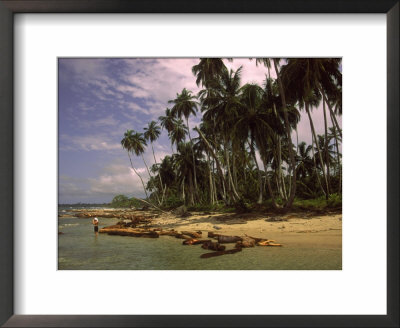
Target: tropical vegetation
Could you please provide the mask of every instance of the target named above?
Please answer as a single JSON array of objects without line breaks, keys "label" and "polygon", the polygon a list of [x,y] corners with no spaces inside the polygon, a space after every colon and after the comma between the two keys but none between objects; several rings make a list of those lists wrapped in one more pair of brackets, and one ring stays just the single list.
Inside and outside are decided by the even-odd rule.
[{"label": "tropical vegetation", "polygon": [[[179,90],[175,97],[169,101],[170,108],[166,108],[164,116],[160,116],[157,122],[152,120],[141,132],[130,130],[126,131],[121,142],[122,147],[127,151],[132,169],[140,178],[147,201],[162,207],[171,207],[180,205],[217,207],[226,206],[246,207],[267,205],[277,209],[289,209],[299,205],[299,201],[306,200],[311,204],[323,200],[325,204],[341,204],[342,182],[342,156],[341,152],[342,132],[339,118],[342,113],[342,85],[341,58],[259,58],[253,61],[255,65],[265,65],[269,71],[263,84],[241,83],[242,67],[235,70],[226,68],[223,58],[201,58],[192,70],[196,83],[202,89],[196,94],[187,89]],[[167,132],[170,141],[172,154],[166,156],[157,163],[153,145],[158,139],[163,129]],[[311,145],[297,140],[297,127],[302,115],[309,119]],[[324,130],[321,136],[317,134],[314,121],[315,112],[323,110]],[[144,162],[148,176],[147,182],[132,163],[138,157]],[[149,168],[142,155],[149,144],[152,151],[154,162]],[[190,126],[189,117],[198,116],[201,122],[194,126]]]}]

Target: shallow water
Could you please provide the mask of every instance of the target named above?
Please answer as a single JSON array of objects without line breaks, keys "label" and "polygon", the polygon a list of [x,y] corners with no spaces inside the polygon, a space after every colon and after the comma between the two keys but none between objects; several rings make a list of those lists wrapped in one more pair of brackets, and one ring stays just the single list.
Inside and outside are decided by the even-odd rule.
[{"label": "shallow water", "polygon": [[[59,218],[59,231],[64,233],[58,237],[58,269],[63,270],[195,270],[216,270],[220,269],[233,270],[342,270],[342,261],[341,248],[290,247],[290,244],[283,247],[259,247],[244,249],[240,252],[201,260],[200,255],[209,251],[202,249],[200,245],[182,246],[182,240],[167,236],[163,236],[154,239],[117,236],[111,236],[104,234],[99,234],[96,238],[90,219],[66,218]],[[117,220],[102,218],[99,227],[115,224]],[[227,249],[232,248],[233,244],[227,244]]]}]

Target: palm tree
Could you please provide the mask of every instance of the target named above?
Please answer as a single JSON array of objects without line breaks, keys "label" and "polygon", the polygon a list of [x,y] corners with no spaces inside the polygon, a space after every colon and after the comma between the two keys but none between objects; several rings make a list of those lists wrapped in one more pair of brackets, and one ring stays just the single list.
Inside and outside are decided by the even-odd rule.
[{"label": "palm tree", "polygon": [[212,81],[217,79],[223,72],[227,70],[227,69],[221,58],[200,58],[200,63],[192,67],[192,72],[196,77],[196,83],[199,87],[201,83],[204,87],[208,88],[211,82]]},{"label": "palm tree", "polygon": [[185,185],[187,185],[187,190],[189,197],[190,205],[194,205],[194,191],[195,193],[193,182],[193,172],[195,164],[192,159],[192,145],[189,143],[185,143],[181,142],[183,143],[179,143],[177,147],[178,151],[177,153],[173,155],[176,172],[178,172],[178,178],[182,185],[182,197],[184,201],[186,200],[185,189]]},{"label": "palm tree", "polygon": [[292,101],[298,101],[301,106],[303,104],[309,119],[312,135],[317,147],[317,151],[326,188],[326,198],[329,198],[329,184],[327,175],[325,171],[323,158],[320,149],[321,147],[315,131],[314,123],[313,122],[310,111],[310,107],[317,107],[321,98],[320,87],[320,82],[323,72],[323,59],[315,59],[311,58],[301,59],[296,58],[292,59],[289,59],[287,64],[282,69],[282,76],[290,97]]},{"label": "palm tree", "polygon": [[[148,123],[148,127],[145,127],[144,130],[145,130],[144,137],[147,141],[150,141],[154,160],[156,165],[158,165],[155,155],[154,151],[153,142],[157,140],[159,138],[160,134],[161,133],[160,128],[155,121],[150,121],[152,122]],[[164,197],[164,188],[162,180],[161,175],[159,175],[161,190],[163,191],[163,195],[161,201],[162,204]]]},{"label": "palm tree", "polygon": [[299,150],[297,158],[297,163],[298,163],[296,168],[298,175],[297,175],[299,179],[303,179],[309,175],[310,175],[313,167],[312,159],[310,155],[311,151],[311,145],[307,145],[304,141],[299,144],[298,150]]},{"label": "palm tree", "polygon": [[[203,114],[203,121],[209,125],[214,127],[213,136],[214,138],[213,143],[217,146],[217,135],[221,136],[225,159],[227,175],[227,180],[226,185],[232,201],[238,200],[240,198],[237,192],[236,185],[232,176],[235,171],[235,159],[237,156],[238,145],[235,143],[237,139],[232,137],[232,129],[238,116],[238,112],[241,105],[239,96],[240,92],[240,82],[242,66],[235,71],[231,70],[225,70],[220,74],[219,79],[215,79],[210,82],[208,89],[199,92],[199,97],[201,101]],[[232,153],[232,165],[229,157],[229,153]]]},{"label": "palm tree", "polygon": [[172,114],[172,113],[171,109],[167,108],[166,108],[165,112],[165,116],[161,116],[158,118],[160,122],[161,127],[167,130],[168,134],[172,129],[174,124],[174,117]]},{"label": "palm tree", "polygon": [[124,137],[121,141],[121,146],[122,144],[123,149],[127,150],[128,155],[131,165],[132,168],[136,174],[140,179],[146,196],[148,199],[148,195],[142,178],[137,171],[133,165],[130,153],[135,152],[136,154],[136,147],[135,149],[136,144],[135,142],[134,131],[132,130],[128,130],[124,133]]},{"label": "palm tree", "polygon": [[284,117],[284,121],[286,133],[287,138],[290,151],[289,152],[290,163],[289,168],[289,172],[292,171],[292,181],[290,193],[289,198],[286,203],[284,207],[289,209],[292,205],[295,197],[296,191],[296,170],[295,153],[293,149],[293,145],[291,137],[291,130],[290,126],[286,100],[283,82],[282,83],[281,74],[278,68],[280,60],[279,58],[275,58],[271,59],[267,58],[264,58],[260,61],[263,62],[265,66],[270,67],[271,65],[271,60],[272,60],[277,77],[277,80],[279,89],[279,93],[281,98]]},{"label": "palm tree", "polygon": [[174,123],[171,131],[170,132],[171,145],[175,144],[176,146],[176,148],[178,148],[178,144],[184,141],[187,133],[188,133],[188,130],[181,119],[177,119],[179,120],[174,120]]},{"label": "palm tree", "polygon": [[335,127],[333,124],[333,126],[329,128],[330,132],[328,135],[328,137],[331,141],[333,139],[335,140],[336,158],[336,173],[340,174],[339,175],[339,179],[338,194],[342,193],[341,192],[341,182],[342,178],[341,161],[341,155],[339,149],[339,141],[341,144],[342,139],[341,138],[337,136]]},{"label": "palm tree", "polygon": [[250,139],[248,142],[254,162],[257,168],[259,191],[259,195],[257,203],[261,205],[263,198],[263,188],[262,175],[257,160],[254,145],[256,143],[261,158],[265,164],[265,152],[268,142],[269,135],[272,131],[268,121],[268,115],[262,105],[262,101],[263,89],[259,86],[255,84],[247,84],[241,88],[241,99],[242,107],[234,129],[236,131],[243,131],[244,140]]},{"label": "palm tree", "polygon": [[[273,131],[272,136],[273,148],[271,152],[272,157],[270,160],[275,171],[278,190],[282,198],[286,201],[288,199],[286,190],[285,181],[283,174],[283,158],[284,160],[283,152],[285,149],[289,152],[289,146],[287,143],[285,124],[285,114],[283,109],[281,97],[279,95],[279,88],[277,82],[270,78],[267,78],[264,84],[263,103],[264,108],[266,108],[269,115],[268,121]],[[286,110],[289,122],[290,128],[296,130],[297,135],[297,125],[300,120],[300,114],[296,107],[288,104]],[[290,165],[289,158],[289,153],[287,152],[286,162]],[[289,187],[292,182],[289,177]],[[296,154],[297,152],[297,146],[296,148]]]},{"label": "palm tree", "polygon": [[[197,106],[198,103],[193,99],[197,98],[191,94],[193,93],[185,88],[181,91],[181,94],[177,94],[176,99],[168,101],[174,105],[171,110],[173,115],[179,118],[185,117],[187,126],[190,143],[193,146],[189,126],[188,119],[191,114],[196,116]],[[192,149],[192,153],[194,169],[193,168],[194,180],[195,190],[197,193],[197,180],[196,175],[195,158],[193,148]]]},{"label": "palm tree", "polygon": [[[170,108],[166,108],[165,112],[165,116],[161,116],[158,118],[160,122],[161,127],[164,129],[166,129],[169,136],[170,138],[170,132],[171,132],[173,128],[175,123],[175,119]],[[171,149],[172,153],[174,152],[171,143]]]}]

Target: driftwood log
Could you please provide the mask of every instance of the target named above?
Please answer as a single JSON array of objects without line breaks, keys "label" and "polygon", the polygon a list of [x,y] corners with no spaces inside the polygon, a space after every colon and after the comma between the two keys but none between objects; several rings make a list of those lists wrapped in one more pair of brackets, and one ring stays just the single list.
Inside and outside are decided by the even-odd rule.
[{"label": "driftwood log", "polygon": [[242,238],[237,236],[230,236],[218,235],[217,238],[219,243],[235,243],[242,240]]},{"label": "driftwood log", "polygon": [[194,245],[208,243],[212,241],[210,240],[203,240],[191,239],[187,239],[182,242],[183,245]]},{"label": "driftwood log", "polygon": [[276,241],[272,240],[262,240],[264,241],[257,242],[257,246],[282,246],[282,244],[274,243]]},{"label": "driftwood log", "polygon": [[211,238],[215,238],[220,234],[213,233],[215,232],[210,231],[209,233],[208,231],[208,237]]},{"label": "driftwood log", "polygon": [[256,243],[257,242],[253,239],[249,237],[243,237],[241,241],[239,241],[236,243],[236,247],[245,248],[254,247]]},{"label": "driftwood log", "polygon": [[176,235],[175,234],[175,238],[182,239],[192,239],[192,238],[191,236],[180,233]]},{"label": "driftwood log", "polygon": [[196,238],[201,238],[202,234],[198,232],[184,231],[180,232],[184,235],[191,236],[189,237]]},{"label": "driftwood log", "polygon": [[218,244],[220,243],[210,241],[208,242],[203,243],[201,247],[204,249],[214,250],[217,251],[221,251],[225,250],[225,246]]},{"label": "driftwood log", "polygon": [[99,233],[106,233],[109,235],[115,235],[126,236],[137,237],[158,238],[159,238],[159,233],[155,231],[142,229],[126,228],[118,228],[114,226],[109,226],[111,227],[106,227],[99,230]]}]

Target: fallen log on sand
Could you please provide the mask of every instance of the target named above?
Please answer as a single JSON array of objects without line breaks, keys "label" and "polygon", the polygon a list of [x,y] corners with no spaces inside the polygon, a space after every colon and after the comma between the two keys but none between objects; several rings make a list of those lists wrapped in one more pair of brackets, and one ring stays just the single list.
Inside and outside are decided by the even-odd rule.
[{"label": "fallen log on sand", "polygon": [[208,249],[217,251],[221,251],[225,250],[225,246],[218,244],[220,243],[210,241],[208,242],[203,243],[201,247],[204,249]]},{"label": "fallen log on sand", "polygon": [[147,230],[143,229],[123,228],[106,227],[99,230],[99,233],[106,233],[109,235],[115,235],[126,236],[137,237],[158,238],[159,238],[159,234],[155,231]]},{"label": "fallen log on sand", "polygon": [[237,236],[230,236],[218,235],[217,238],[219,243],[235,243],[242,240],[242,238]]},{"label": "fallen log on sand", "polygon": [[255,244],[258,246],[266,246],[271,242],[276,242],[273,240],[263,240],[259,241]]},{"label": "fallen log on sand", "polygon": [[207,258],[219,256],[227,254],[233,254],[238,252],[242,250],[241,248],[234,248],[234,249],[219,251],[208,253],[203,254],[199,257],[202,258]]},{"label": "fallen log on sand", "polygon": [[192,237],[193,238],[201,238],[202,234],[198,232],[184,231],[180,232],[184,235],[187,235]]},{"label": "fallen log on sand", "polygon": [[177,235],[176,233],[175,238],[182,239],[192,239],[192,237],[188,235],[185,235],[181,233],[178,234]]},{"label": "fallen log on sand", "polygon": [[183,245],[194,245],[208,243],[212,241],[210,240],[203,240],[191,239],[187,239],[182,242]]},{"label": "fallen log on sand", "polygon": [[255,240],[249,237],[243,237],[242,240],[241,240],[236,243],[236,247],[244,248],[253,247],[255,246],[256,242]]},{"label": "fallen log on sand", "polygon": [[262,241],[257,243],[257,246],[282,246],[282,244],[274,243],[273,242],[275,241],[271,240],[265,240],[267,241]]},{"label": "fallen log on sand", "polygon": [[211,238],[215,238],[220,234],[217,234],[211,231],[208,232],[208,237]]},{"label": "fallen log on sand", "polygon": [[157,233],[159,233],[159,235],[164,235],[176,237],[178,235],[179,235],[181,234],[176,231],[172,230],[161,230]]}]

